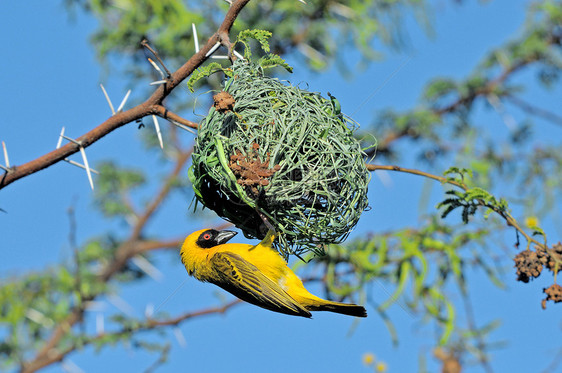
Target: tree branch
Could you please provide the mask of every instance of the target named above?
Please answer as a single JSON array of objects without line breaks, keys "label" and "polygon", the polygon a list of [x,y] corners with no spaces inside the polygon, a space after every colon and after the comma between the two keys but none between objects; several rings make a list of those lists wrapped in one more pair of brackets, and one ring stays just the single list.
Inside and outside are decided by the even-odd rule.
[{"label": "tree branch", "polygon": [[[143,117],[160,112],[163,100],[198,67],[208,59],[206,55],[217,41],[230,48],[228,33],[238,15],[249,0],[237,0],[232,4],[225,17],[223,22],[215,34],[209,38],[205,45],[182,66],[172,74],[166,84],[161,84],[145,102],[124,112],[117,113],[93,129],[76,139],[79,144],[69,143],[38,158],[21,165],[13,167],[0,178],[0,190],[15,181],[44,169],[79,151],[81,147],[86,148],[118,128]],[[173,120],[177,120],[176,116]]]},{"label": "tree branch", "polygon": [[54,346],[45,346],[43,350],[48,347],[44,355],[44,358],[40,360],[35,359],[30,363],[26,363],[22,364],[21,373],[31,373],[54,363],[62,361],[68,355],[77,349],[108,338],[117,338],[125,336],[135,332],[151,330],[156,328],[168,326],[176,326],[185,321],[193,318],[218,314],[222,314],[241,302],[238,298],[232,301],[223,305],[204,309],[192,312],[188,312],[173,318],[162,320],[147,319],[145,322],[140,323],[133,328],[123,328],[115,332],[107,333],[101,333],[91,337],[80,340],[80,343],[75,343],[61,351],[53,349]]},{"label": "tree branch", "polygon": [[[460,188],[467,192],[469,189],[465,184],[440,176],[414,169],[410,169],[391,165],[387,166],[381,165],[367,164],[367,170],[372,171],[383,170],[400,172],[412,174],[429,178],[440,182],[443,184],[449,184]],[[519,225],[516,219],[507,211],[498,210],[496,207],[489,204],[484,201],[480,200],[477,202],[482,206],[490,208],[504,219],[508,226],[512,226],[517,231],[524,236],[528,243],[533,243],[542,247],[546,250],[548,250],[544,243],[539,242],[527,234]]]},{"label": "tree branch", "polygon": [[173,121],[186,126],[196,129],[198,128],[198,124],[194,122],[188,120],[170,111],[163,106],[159,105],[154,105],[152,108],[154,114],[164,119]]}]

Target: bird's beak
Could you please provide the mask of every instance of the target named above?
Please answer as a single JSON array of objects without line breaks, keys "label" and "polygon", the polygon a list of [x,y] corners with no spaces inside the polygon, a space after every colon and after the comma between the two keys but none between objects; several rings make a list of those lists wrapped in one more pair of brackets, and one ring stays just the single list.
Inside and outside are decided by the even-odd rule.
[{"label": "bird's beak", "polygon": [[235,236],[238,233],[234,231],[225,230],[221,231],[220,231],[215,238],[215,240],[219,245],[227,242]]}]

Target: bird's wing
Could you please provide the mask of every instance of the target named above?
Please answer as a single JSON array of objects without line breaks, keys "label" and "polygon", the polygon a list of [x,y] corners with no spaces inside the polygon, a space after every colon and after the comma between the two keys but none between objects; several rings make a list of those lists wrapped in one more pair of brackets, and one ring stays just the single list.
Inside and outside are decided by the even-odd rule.
[{"label": "bird's wing", "polygon": [[279,286],[260,271],[256,266],[242,258],[240,255],[229,252],[219,252],[212,256],[210,260],[213,267],[217,269],[218,275],[218,281],[210,281],[243,300],[261,307],[274,311],[287,314],[307,317],[311,317],[311,313],[298,303]]}]

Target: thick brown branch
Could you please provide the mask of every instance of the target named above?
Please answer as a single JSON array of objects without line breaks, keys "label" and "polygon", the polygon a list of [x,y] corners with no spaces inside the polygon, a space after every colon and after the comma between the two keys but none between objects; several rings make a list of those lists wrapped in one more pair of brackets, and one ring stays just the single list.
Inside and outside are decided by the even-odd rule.
[{"label": "thick brown branch", "polygon": [[[230,45],[228,33],[237,16],[249,0],[238,0],[233,3],[226,15],[223,22],[217,31],[198,52],[191,57],[186,63],[173,73],[166,84],[161,84],[151,96],[143,103],[124,112],[114,115],[90,131],[76,139],[82,147],[86,148],[114,130],[136,120],[152,114],[156,105],[161,105],[164,99],[199,66],[207,59],[206,55],[216,42],[224,42],[226,46]],[[14,167],[0,178],[0,190],[15,181],[44,169],[79,151],[80,147],[73,143],[69,143],[64,146],[27,163]]]},{"label": "thick brown branch", "polygon": [[[0,179],[0,189],[19,179],[39,171],[48,167],[79,151],[80,147],[74,143],[70,142],[65,145],[23,165],[15,166]],[[76,139],[82,147],[86,148],[109,133],[124,125],[142,117],[146,115],[147,109],[146,102],[125,112],[119,113],[111,117],[95,128]]]}]

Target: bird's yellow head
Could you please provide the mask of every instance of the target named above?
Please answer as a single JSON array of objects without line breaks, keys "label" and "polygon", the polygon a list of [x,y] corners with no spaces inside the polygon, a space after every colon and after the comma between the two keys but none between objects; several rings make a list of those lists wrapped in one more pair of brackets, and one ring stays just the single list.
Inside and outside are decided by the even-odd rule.
[{"label": "bird's yellow head", "polygon": [[237,232],[226,230],[219,231],[214,229],[203,229],[190,234],[185,240],[180,251],[181,260],[190,275],[193,275],[196,269],[208,259],[207,257],[209,253],[208,249],[224,244],[234,237],[237,233]]}]

